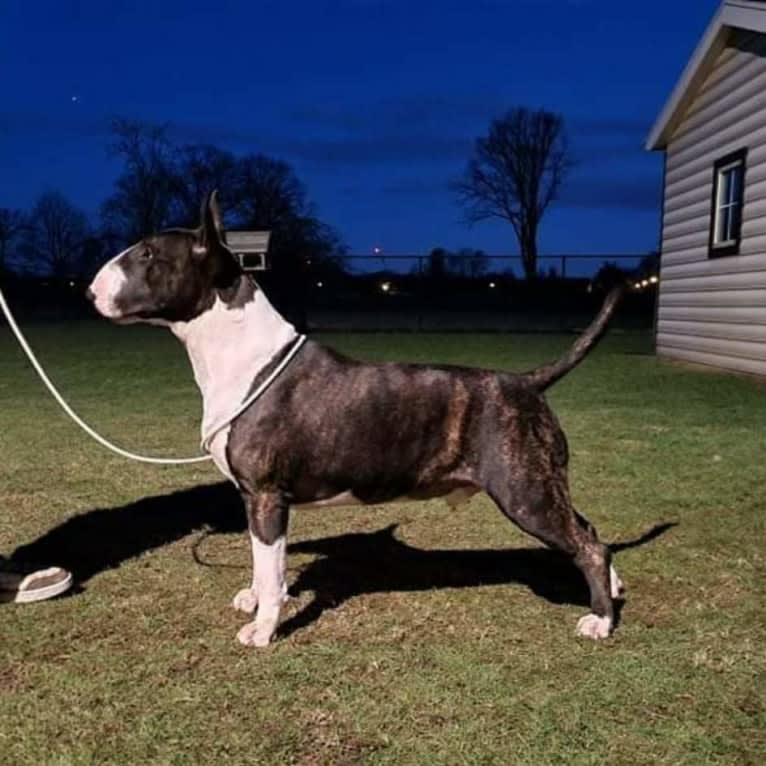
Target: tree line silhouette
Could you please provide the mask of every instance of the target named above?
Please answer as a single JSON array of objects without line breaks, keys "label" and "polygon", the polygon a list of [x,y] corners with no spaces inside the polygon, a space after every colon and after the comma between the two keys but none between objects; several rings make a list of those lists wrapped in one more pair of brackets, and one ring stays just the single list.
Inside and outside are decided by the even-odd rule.
[{"label": "tree line silhouette", "polygon": [[[195,226],[200,202],[213,188],[223,191],[227,227],[271,231],[270,254],[274,282],[312,265],[312,272],[342,269],[346,248],[337,232],[318,217],[305,187],[287,162],[259,153],[237,154],[208,143],[175,144],[170,138],[170,127],[120,118],[112,120],[108,153],[122,162],[110,196],[102,202],[95,222],[58,191],[44,191],[30,210],[0,209],[0,274],[11,272],[62,279],[82,278],[119,249],[149,233],[173,226]],[[477,138],[463,175],[449,184],[469,224],[496,217],[510,223],[517,241],[526,278],[537,277],[537,233],[544,213],[556,198],[572,164],[563,117],[547,111],[515,107],[491,122],[486,136]],[[487,256],[480,251],[465,249],[452,253],[436,247],[429,256],[428,272],[478,276],[487,270]]]},{"label": "tree line silhouette", "polygon": [[214,187],[225,191],[226,224],[229,228],[271,230],[270,250],[276,270],[291,273],[297,264],[310,260],[339,265],[346,248],[333,228],[319,219],[304,186],[288,163],[262,154],[235,154],[210,144],[174,144],[169,137],[169,128],[123,119],[113,120],[108,153],[121,161],[121,169],[110,195],[102,202],[95,222],[58,191],[43,192],[29,211],[0,208],[0,272],[60,279],[79,279],[87,276],[108,257],[146,234],[174,226],[194,227],[198,224],[200,202]]}]

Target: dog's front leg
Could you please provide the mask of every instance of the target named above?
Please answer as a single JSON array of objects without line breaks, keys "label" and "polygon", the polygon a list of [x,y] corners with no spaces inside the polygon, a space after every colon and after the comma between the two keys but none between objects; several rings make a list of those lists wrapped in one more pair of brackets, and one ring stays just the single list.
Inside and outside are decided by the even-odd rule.
[{"label": "dog's front leg", "polygon": [[[256,576],[257,569],[256,564],[257,551],[262,544],[251,530],[249,534],[251,544],[252,560],[252,579],[251,586],[240,590],[236,593],[232,601],[232,607],[247,614],[251,614],[255,612],[258,602],[258,586]],[[286,582],[283,585],[282,599],[283,603],[289,599]]]},{"label": "dog's front leg", "polygon": [[288,516],[288,504],[280,492],[261,492],[255,495],[244,495],[253,554],[253,589],[256,593],[257,609],[255,619],[241,628],[237,638],[242,644],[262,647],[268,645],[277,627],[280,610],[286,593],[285,575]]},{"label": "dog's front leg", "polygon": [[252,559],[252,577],[251,586],[240,590],[236,593],[232,601],[232,607],[247,614],[252,614],[256,609],[258,602],[258,588],[256,576],[256,553],[259,542],[251,530],[249,533],[251,543]]}]

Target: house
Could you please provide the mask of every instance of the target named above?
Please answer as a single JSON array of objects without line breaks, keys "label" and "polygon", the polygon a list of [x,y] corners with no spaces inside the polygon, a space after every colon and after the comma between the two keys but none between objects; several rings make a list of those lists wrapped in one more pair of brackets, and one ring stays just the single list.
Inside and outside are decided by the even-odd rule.
[{"label": "house", "polygon": [[657,353],[663,356],[766,377],[766,3],[749,0],[724,0],[700,41],[647,139],[647,150],[664,151],[663,198],[661,233],[661,273],[657,322]]}]

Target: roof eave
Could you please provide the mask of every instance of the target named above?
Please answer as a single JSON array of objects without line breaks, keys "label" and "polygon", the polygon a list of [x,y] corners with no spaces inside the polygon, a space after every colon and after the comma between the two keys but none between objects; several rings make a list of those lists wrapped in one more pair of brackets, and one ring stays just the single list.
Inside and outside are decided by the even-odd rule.
[{"label": "roof eave", "polygon": [[664,150],[675,125],[693,87],[702,77],[707,68],[705,65],[719,53],[728,32],[724,22],[726,6],[724,2],[720,7],[708,26],[654,124],[646,141],[645,148],[650,151]]},{"label": "roof eave", "polygon": [[729,32],[733,29],[742,29],[766,34],[766,4],[761,0],[723,0],[718,10],[712,19],[654,125],[645,144],[647,150],[664,150],[702,79],[706,76],[710,66],[726,43]]}]

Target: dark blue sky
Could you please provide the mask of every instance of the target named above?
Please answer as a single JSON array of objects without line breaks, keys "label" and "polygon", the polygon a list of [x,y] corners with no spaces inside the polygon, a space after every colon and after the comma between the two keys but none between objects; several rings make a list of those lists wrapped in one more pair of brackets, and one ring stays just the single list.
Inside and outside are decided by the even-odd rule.
[{"label": "dark blue sky", "polygon": [[173,124],[177,141],[215,143],[238,152],[261,151],[289,161],[306,185],[320,216],[338,230],[353,252],[363,253],[380,244],[387,253],[423,252],[436,245],[481,247],[491,253],[518,252],[509,226],[497,222],[466,226],[446,184],[463,169],[475,137],[485,131],[490,119],[515,104],[544,107],[564,114],[578,165],[540,231],[542,252],[644,252],[657,246],[661,158],[642,151],[646,134],[717,5],[716,0],[645,0],[641,4],[595,0],[491,0],[420,2],[413,0],[260,1],[132,0],[4,0],[0,5],[0,66],[3,100],[0,110],[0,206],[29,207],[41,191],[57,188],[92,215],[110,190],[117,168],[106,152],[110,115]]}]

